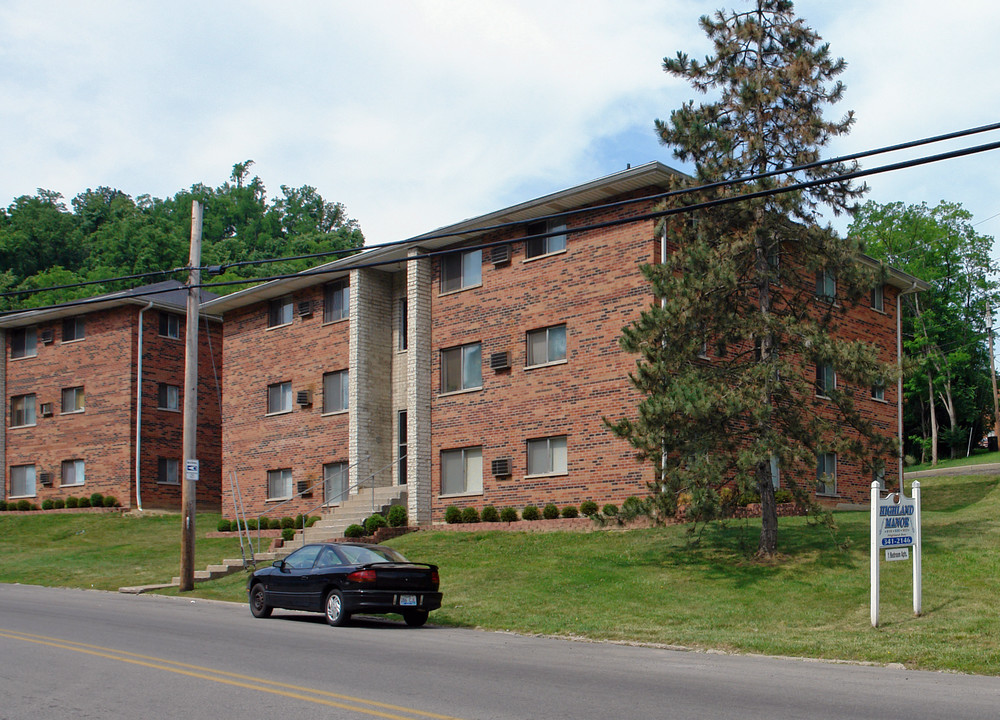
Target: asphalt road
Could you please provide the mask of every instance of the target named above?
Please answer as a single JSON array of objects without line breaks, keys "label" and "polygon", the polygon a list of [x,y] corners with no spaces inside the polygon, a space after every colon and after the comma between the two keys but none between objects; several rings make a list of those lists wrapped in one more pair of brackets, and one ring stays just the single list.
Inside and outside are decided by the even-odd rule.
[{"label": "asphalt road", "polygon": [[348,718],[463,719],[604,718],[791,719],[814,718],[908,720],[1000,717],[1000,679],[773,658],[736,656],[571,641],[437,627],[411,628],[390,621],[362,619],[350,627],[331,629],[317,616],[276,611],[270,620],[253,620],[245,606],[200,600],[0,584],[0,718],[23,720],[38,718]]}]

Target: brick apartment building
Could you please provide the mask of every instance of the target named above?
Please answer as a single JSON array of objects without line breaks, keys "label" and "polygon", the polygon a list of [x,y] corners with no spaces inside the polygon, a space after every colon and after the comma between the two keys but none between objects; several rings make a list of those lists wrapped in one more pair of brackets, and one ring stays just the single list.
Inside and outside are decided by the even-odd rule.
[{"label": "brick apartment building", "polygon": [[[5,351],[0,374],[0,392],[5,399],[5,418],[0,455],[4,469],[4,497],[8,500],[27,499],[39,505],[47,499],[89,496],[94,493],[114,496],[124,507],[181,509],[181,458],[186,292],[180,282],[170,281],[97,297],[82,304],[65,304],[0,316],[0,335]],[[217,510],[220,506],[221,442],[219,389],[215,379],[221,371],[222,347],[221,322],[202,315],[199,351],[198,451],[201,469],[196,498],[200,508]]]},{"label": "brick apartment building", "polygon": [[[208,302],[204,310],[224,317],[223,468],[226,477],[235,477],[248,517],[259,515],[281,503],[281,515],[315,511],[324,502],[333,505],[367,485],[406,487],[411,522],[440,521],[447,505],[484,507],[616,502],[645,492],[653,469],[636,461],[631,447],[604,428],[601,418],[634,415],[638,398],[626,379],[636,360],[619,350],[618,334],[653,299],[639,265],[660,260],[663,240],[654,221],[601,225],[655,209],[651,199],[621,208],[606,205],[663,191],[674,171],[660,163],[651,163],[441,229],[404,243],[380,247],[318,267],[295,278],[271,282]],[[912,277],[892,271],[873,308],[857,308],[840,322],[846,336],[876,341],[888,362],[897,359],[897,293],[927,287]],[[830,476],[820,492],[828,502],[865,502],[871,477],[859,467],[825,457]],[[897,389],[888,386],[874,398],[870,389],[858,390],[858,402],[888,435],[897,433]],[[223,488],[223,511],[230,515],[233,502],[228,484]],[[897,458],[885,458],[887,474],[898,472]],[[587,230],[563,235],[564,223]],[[565,220],[541,219],[573,210]]]}]

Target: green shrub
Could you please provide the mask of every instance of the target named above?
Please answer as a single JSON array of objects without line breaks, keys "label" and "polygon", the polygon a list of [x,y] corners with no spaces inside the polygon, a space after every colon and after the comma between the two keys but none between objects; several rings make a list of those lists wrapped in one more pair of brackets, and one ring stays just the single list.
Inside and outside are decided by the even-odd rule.
[{"label": "green shrub", "polygon": [[791,491],[787,489],[783,488],[775,491],[775,499],[776,503],[789,503],[793,501],[793,496]]},{"label": "green shrub", "polygon": [[408,518],[407,509],[401,505],[393,505],[388,510],[386,518],[389,526],[392,527],[405,527],[408,523]]},{"label": "green shrub", "polygon": [[494,506],[490,505],[485,505],[481,514],[481,518],[483,522],[498,522],[500,519],[500,515]]},{"label": "green shrub", "polygon": [[524,520],[531,521],[540,520],[541,514],[537,506],[531,505],[527,505],[522,511],[521,515]]},{"label": "green shrub", "polygon": [[591,500],[585,500],[580,505],[580,512],[587,517],[592,517],[598,513],[598,506],[596,502]]},{"label": "green shrub", "polygon": [[68,496],[66,499],[66,507],[71,509],[79,507],[79,498],[72,496]]},{"label": "green shrub", "polygon": [[364,527],[358,524],[350,524],[345,530],[343,535],[347,538],[359,538],[364,536],[365,532]]},{"label": "green shrub", "polygon": [[63,509],[65,506],[65,502],[63,498],[55,498],[53,501],[53,507],[56,509]]},{"label": "green shrub", "polygon": [[574,506],[570,505],[562,508],[561,514],[563,518],[574,518],[578,517],[578,509]]},{"label": "green shrub", "polygon": [[87,508],[91,507],[91,503],[90,498],[86,497],[81,497],[78,502],[78,506],[81,508]]},{"label": "green shrub", "polygon": [[463,508],[461,515],[461,519],[462,523],[476,523],[480,522],[480,518],[478,510],[474,507],[470,507]]},{"label": "green shrub", "polygon": [[231,521],[223,517],[218,523],[217,527],[217,531],[222,532],[227,532],[231,530],[232,526]]},{"label": "green shrub", "polygon": [[292,517],[285,516],[280,519],[280,529],[295,528],[295,523]]},{"label": "green shrub", "polygon": [[613,503],[608,503],[603,506],[602,511],[604,515],[611,517],[617,516],[618,512],[618,506]]},{"label": "green shrub", "polygon": [[555,519],[559,517],[559,510],[557,506],[553,503],[547,503],[542,510],[542,514],[545,519]]},{"label": "green shrub", "polygon": [[503,507],[500,512],[500,520],[504,522],[515,522],[519,520],[517,510],[511,507]]},{"label": "green shrub", "polygon": [[54,508],[54,504],[52,499],[45,499],[42,504],[42,510],[50,510]]},{"label": "green shrub", "polygon": [[755,504],[760,502],[759,494],[755,492],[747,492],[740,495],[737,504],[742,507],[745,507],[750,504]]},{"label": "green shrub", "polygon": [[102,507],[103,505],[104,497],[102,493],[96,492],[90,496],[90,505],[93,507]]},{"label": "green shrub", "polygon": [[17,511],[29,511],[33,509],[31,502],[25,499],[22,499],[17,502]]},{"label": "green shrub", "polygon": [[461,522],[462,514],[461,510],[453,505],[446,508],[444,516],[445,522],[449,524],[456,524]]},{"label": "green shrub", "polygon": [[118,506],[119,503],[115,497],[110,495],[103,498],[103,506],[109,508]]},{"label": "green shrub", "polygon": [[298,529],[303,527],[303,515],[300,513],[295,516],[294,521],[294,528]]},{"label": "green shrub", "polygon": [[367,535],[374,535],[377,529],[387,527],[388,524],[386,518],[380,514],[377,513],[370,516],[365,520],[364,527]]},{"label": "green shrub", "polygon": [[306,527],[311,527],[321,519],[321,516],[310,516],[306,523]]},{"label": "green shrub", "polygon": [[3,500],[0,500],[0,512],[7,511],[7,501]]},{"label": "green shrub", "polygon": [[286,542],[290,541],[294,538],[296,531],[294,528],[282,528],[281,534],[282,540]]}]

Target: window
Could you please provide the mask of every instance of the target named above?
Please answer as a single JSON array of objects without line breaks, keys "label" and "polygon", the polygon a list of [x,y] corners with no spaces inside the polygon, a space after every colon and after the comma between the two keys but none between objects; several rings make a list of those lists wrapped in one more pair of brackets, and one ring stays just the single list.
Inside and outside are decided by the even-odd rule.
[{"label": "window", "polygon": [[85,465],[84,460],[68,460],[62,462],[61,471],[61,486],[70,486],[83,485],[85,481]]},{"label": "window", "polygon": [[769,279],[772,282],[778,282],[780,278],[781,242],[776,240],[766,247],[766,255],[768,267]]},{"label": "window", "polygon": [[836,481],[837,459],[835,453],[820,453],[817,457],[817,494],[822,495],[836,495]]},{"label": "window", "polygon": [[323,467],[324,487],[324,496],[326,504],[340,503],[344,501],[348,487],[348,463],[344,462],[325,463]]},{"label": "window", "polygon": [[408,301],[405,297],[399,299],[398,307],[399,309],[399,331],[398,348],[400,351],[407,350],[408,344]]},{"label": "window", "polygon": [[528,440],[527,445],[527,475],[567,474],[567,438],[563,436]]},{"label": "window", "polygon": [[10,497],[35,496],[36,492],[36,487],[35,483],[36,475],[34,465],[23,465],[10,467],[10,479],[11,483],[10,492]]},{"label": "window", "polygon": [[817,396],[828,397],[836,387],[836,374],[832,365],[828,363],[817,363],[816,368],[816,392]]},{"label": "window", "polygon": [[37,353],[37,328],[35,327],[13,329],[11,333],[11,358],[35,357]]},{"label": "window", "polygon": [[408,443],[407,414],[407,410],[400,410],[397,414],[397,484],[402,485],[407,484],[407,449]]},{"label": "window", "polygon": [[292,473],[291,469],[277,469],[267,471],[267,478],[268,500],[290,498],[292,495]]},{"label": "window", "polygon": [[883,285],[879,284],[872,289],[871,296],[872,308],[880,312],[884,312],[884,289]]},{"label": "window", "polygon": [[11,421],[11,427],[32,426],[36,424],[36,397],[33,393],[28,395],[12,396],[10,413]]},{"label": "window", "polygon": [[441,351],[441,392],[445,393],[478,388],[482,387],[481,349],[480,342],[466,345]]},{"label": "window", "polygon": [[338,321],[349,317],[349,296],[350,290],[348,280],[343,280],[328,284],[324,288],[324,310],[323,323]]},{"label": "window", "polygon": [[292,298],[289,296],[282,298],[270,301],[269,305],[268,322],[268,327],[276,327],[292,323],[293,309]]},{"label": "window", "polygon": [[80,386],[78,387],[66,388],[62,390],[61,405],[61,412],[64,414],[68,413],[83,412],[85,408],[85,400],[84,387]]},{"label": "window", "polygon": [[180,386],[161,383],[158,386],[158,394],[157,407],[160,409],[180,411]]},{"label": "window", "polygon": [[778,489],[780,485],[780,458],[776,455],[772,454],[770,457],[770,465],[772,484],[775,489]]},{"label": "window", "polygon": [[445,293],[459,290],[481,284],[482,260],[482,250],[477,250],[452,253],[442,257],[440,265],[441,269],[440,292]]},{"label": "window", "polygon": [[349,408],[349,375],[348,370],[323,374],[323,413],[343,412]]},{"label": "window", "polygon": [[267,404],[267,414],[288,412],[292,410],[292,392],[291,381],[268,385]]},{"label": "window", "polygon": [[872,385],[872,398],[876,400],[883,401],[885,400],[885,387],[884,382],[880,381]]},{"label": "window", "polygon": [[441,491],[444,495],[467,494],[475,494],[482,493],[483,486],[482,476],[482,447],[472,447],[455,450],[441,451],[441,470],[442,482]]},{"label": "window", "polygon": [[562,233],[548,237],[532,238],[525,241],[525,252],[526,258],[533,258],[566,250],[566,224],[560,221],[548,220],[528,224],[526,228],[526,235],[542,235],[548,233]]},{"label": "window", "polygon": [[173,313],[161,312],[159,316],[159,335],[165,337],[176,339],[180,339],[180,316]]},{"label": "window", "polygon": [[566,325],[559,325],[527,332],[527,366],[533,366],[566,360]]},{"label": "window", "polygon": [[179,485],[179,459],[159,457],[158,462],[158,483],[162,484]]},{"label": "window", "polygon": [[85,321],[83,316],[75,316],[63,320],[62,333],[62,341],[67,342],[84,339],[85,335]]},{"label": "window", "polygon": [[885,464],[883,460],[876,460],[873,469],[873,474],[872,478],[874,482],[878,482],[881,488],[885,490],[885,474],[886,476]]},{"label": "window", "polygon": [[816,294],[819,299],[832,303],[835,302],[837,289],[836,276],[832,270],[825,269],[817,271],[816,288]]}]

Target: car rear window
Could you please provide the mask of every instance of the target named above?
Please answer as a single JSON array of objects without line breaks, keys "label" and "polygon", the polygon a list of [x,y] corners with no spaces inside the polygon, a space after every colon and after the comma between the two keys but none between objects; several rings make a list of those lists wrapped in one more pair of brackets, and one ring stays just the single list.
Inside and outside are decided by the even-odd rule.
[{"label": "car rear window", "polygon": [[406,562],[406,559],[398,553],[388,548],[372,548],[353,546],[341,546],[340,550],[347,558],[350,563],[355,564],[363,564],[389,562]]}]

